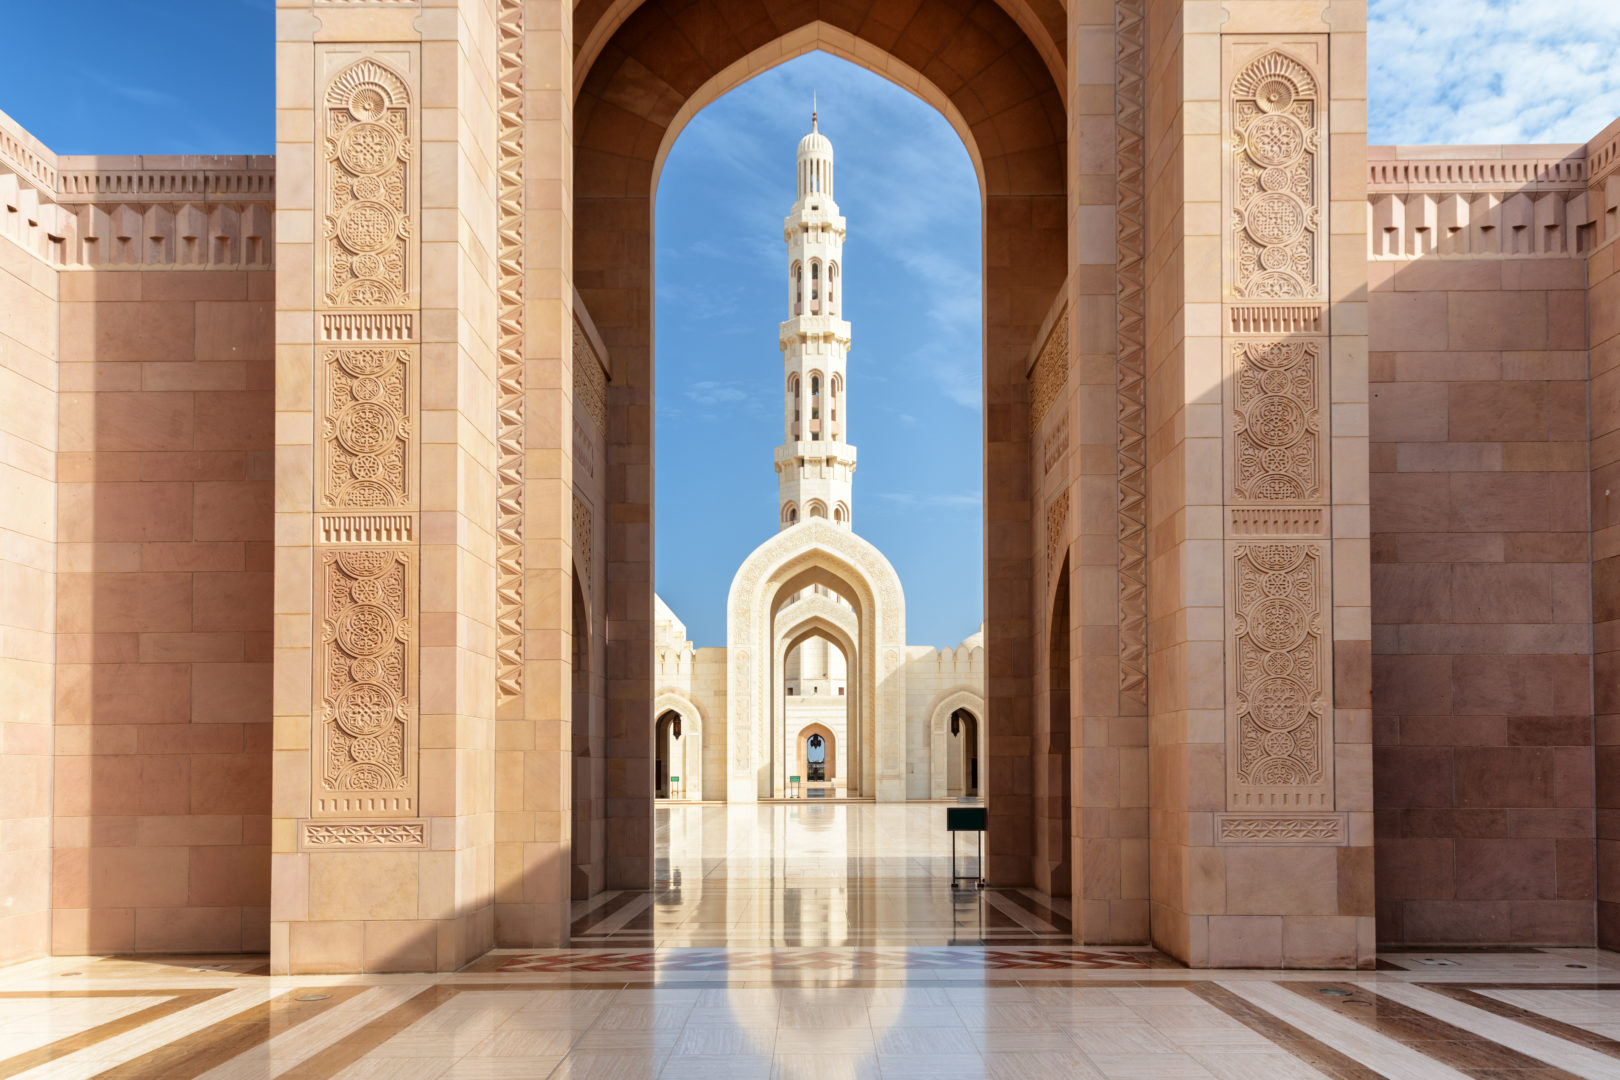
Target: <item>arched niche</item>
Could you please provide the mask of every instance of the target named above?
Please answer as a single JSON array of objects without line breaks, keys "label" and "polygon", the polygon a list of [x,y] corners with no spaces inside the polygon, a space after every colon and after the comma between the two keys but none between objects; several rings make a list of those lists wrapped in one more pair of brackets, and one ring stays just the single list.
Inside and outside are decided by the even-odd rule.
[{"label": "arched niche", "polygon": [[655,733],[657,723],[667,714],[678,714],[682,719],[682,735],[679,741],[687,745],[683,747],[683,772],[675,773],[682,777],[682,798],[696,802],[703,798],[703,737],[705,728],[701,711],[686,697],[672,691],[664,690],[655,697],[652,714]]},{"label": "arched niche", "polygon": [[[871,733],[869,752],[856,754],[861,790],[883,801],[903,801],[905,772],[904,691],[905,622],[903,589],[891,564],[871,543],[825,519],[810,519],[765,541],[746,558],[732,581],[727,608],[727,723],[730,778],[727,789],[733,802],[773,793],[771,744],[778,615],[804,590],[819,584],[844,597],[853,613],[857,633],[846,652],[858,731]],[[828,620],[829,633],[845,634]]]},{"label": "arched niche", "polygon": [[988,760],[988,744],[985,701],[979,694],[965,690],[954,690],[946,693],[937,700],[930,711],[930,798],[943,799],[948,797],[949,778],[947,774],[948,744],[950,717],[957,709],[966,709],[973,714],[977,722],[978,755],[980,764],[979,797],[985,797],[986,764]]}]

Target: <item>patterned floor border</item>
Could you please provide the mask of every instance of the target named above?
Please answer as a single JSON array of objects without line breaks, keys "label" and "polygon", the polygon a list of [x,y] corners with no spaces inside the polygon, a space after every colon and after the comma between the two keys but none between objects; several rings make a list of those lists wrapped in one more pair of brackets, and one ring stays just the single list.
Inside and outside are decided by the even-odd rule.
[{"label": "patterned floor border", "polygon": [[976,947],[875,947],[871,948],[816,949],[770,948],[684,948],[653,950],[572,950],[554,953],[525,953],[513,955],[492,969],[500,972],[649,971],[668,972],[729,970],[924,970],[934,971],[1143,969],[1153,966],[1148,953],[1100,951],[1057,947],[1014,948]]}]

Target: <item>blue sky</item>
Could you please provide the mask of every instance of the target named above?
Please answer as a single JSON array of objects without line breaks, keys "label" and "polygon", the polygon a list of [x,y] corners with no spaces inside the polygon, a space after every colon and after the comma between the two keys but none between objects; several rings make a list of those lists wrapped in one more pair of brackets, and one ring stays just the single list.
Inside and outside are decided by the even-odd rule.
[{"label": "blue sky", "polygon": [[909,642],[952,646],[977,629],[982,617],[980,208],[977,181],[962,141],[935,110],[878,76],[824,53],[812,53],[765,72],[701,111],[678,137],[659,181],[656,227],[657,587],[699,645],[723,644],[726,595],[732,573],[751,550],[775,532],[779,505],[771,455],[783,436],[778,324],[785,315],[787,259],[781,224],[793,201],[796,144],[809,127],[812,90],[819,94],[820,128],[835,145],[835,196],[846,219],[844,315],[853,327],[848,377],[849,440],[859,452],[853,507],[855,529],[891,558],[905,587]]},{"label": "blue sky", "polygon": [[[766,71],[701,112],[677,141],[661,177],[657,219],[658,587],[700,644],[723,643],[725,590],[740,559],[774,530],[777,496],[770,451],[781,439],[776,326],[783,308],[781,219],[792,199],[793,151],[806,123],[810,90],[819,91],[824,130],[836,144],[839,201],[849,221],[845,302],[855,332],[850,364],[850,437],[861,453],[855,491],[855,525],[894,560],[907,590],[910,641],[951,645],[977,627],[981,610],[979,206],[976,183],[962,143],[935,112],[879,77],[820,53]],[[273,0],[73,0],[68,4],[18,3],[6,5],[8,49],[0,71],[0,107],[59,153],[273,153]],[[1369,138],[1372,143],[1585,142],[1620,114],[1620,0],[1371,0],[1369,16]]]}]

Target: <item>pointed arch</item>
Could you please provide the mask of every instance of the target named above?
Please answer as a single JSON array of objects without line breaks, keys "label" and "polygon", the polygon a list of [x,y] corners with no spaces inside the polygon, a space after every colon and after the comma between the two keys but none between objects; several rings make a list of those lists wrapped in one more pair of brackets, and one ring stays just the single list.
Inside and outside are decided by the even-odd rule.
[{"label": "pointed arch", "polygon": [[900,579],[887,559],[868,541],[824,519],[805,519],[796,529],[783,531],[760,545],[745,559],[731,585],[727,607],[727,714],[729,798],[748,801],[770,791],[770,734],[773,640],[780,613],[800,591],[818,584],[830,587],[846,600],[858,626],[850,677],[855,699],[851,707],[860,736],[857,783],[862,791],[886,802],[905,799],[905,605]]},{"label": "pointed arch", "polygon": [[653,700],[652,721],[655,726],[665,713],[677,713],[681,719],[681,742],[692,740],[688,746],[683,747],[686,772],[674,774],[681,778],[681,795],[695,803],[703,799],[703,734],[706,726],[703,722],[703,711],[693,704],[690,698],[673,690],[660,690]]},{"label": "pointed arch", "polygon": [[[928,730],[930,734],[930,798],[943,799],[947,797],[948,781],[946,768],[947,760],[947,732],[951,715],[958,709],[967,709],[976,717],[979,758],[981,763],[987,760],[988,743],[985,702],[980,694],[965,688],[944,692],[930,709]],[[983,797],[983,784],[979,791]]]}]

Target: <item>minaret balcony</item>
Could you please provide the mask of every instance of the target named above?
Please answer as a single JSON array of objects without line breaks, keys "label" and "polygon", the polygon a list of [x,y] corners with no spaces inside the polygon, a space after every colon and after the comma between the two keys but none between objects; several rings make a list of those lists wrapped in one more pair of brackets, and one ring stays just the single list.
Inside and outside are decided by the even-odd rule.
[{"label": "minaret balcony", "polygon": [[779,343],[784,348],[791,343],[812,338],[832,338],[847,346],[851,339],[851,328],[848,322],[834,315],[801,315],[782,322],[779,331]]},{"label": "minaret balcony", "polygon": [[800,439],[777,447],[774,452],[775,471],[779,474],[790,468],[802,468],[807,463],[821,463],[829,467],[842,466],[854,471],[857,461],[857,452],[855,446],[837,441]]}]

